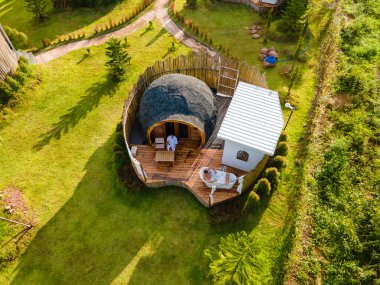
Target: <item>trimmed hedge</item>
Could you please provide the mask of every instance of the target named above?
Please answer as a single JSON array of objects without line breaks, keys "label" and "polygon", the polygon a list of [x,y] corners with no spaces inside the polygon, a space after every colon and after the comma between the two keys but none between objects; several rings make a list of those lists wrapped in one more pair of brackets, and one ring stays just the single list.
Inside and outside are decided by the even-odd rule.
[{"label": "trimmed hedge", "polygon": [[287,164],[287,160],[284,156],[278,155],[274,157],[275,158],[271,160],[269,164],[269,167],[274,167],[278,169],[280,171],[284,168],[285,168]]},{"label": "trimmed hedge", "polygon": [[249,194],[243,210],[245,212],[251,211],[255,208],[259,206],[260,202],[260,197],[255,191],[251,191],[250,194]]},{"label": "trimmed hedge", "polygon": [[288,144],[285,142],[280,142],[277,146],[277,147],[274,154],[275,156],[279,155],[282,156],[286,156],[288,152]]},{"label": "trimmed hedge", "polygon": [[273,167],[269,167],[271,168],[267,168],[264,173],[264,178],[265,178],[270,182],[272,190],[273,192],[278,187],[280,179],[280,173],[277,168]]},{"label": "trimmed hedge", "polygon": [[257,183],[254,188],[254,191],[258,193],[261,196],[269,196],[271,192],[271,185],[268,179],[266,178],[261,178]]}]

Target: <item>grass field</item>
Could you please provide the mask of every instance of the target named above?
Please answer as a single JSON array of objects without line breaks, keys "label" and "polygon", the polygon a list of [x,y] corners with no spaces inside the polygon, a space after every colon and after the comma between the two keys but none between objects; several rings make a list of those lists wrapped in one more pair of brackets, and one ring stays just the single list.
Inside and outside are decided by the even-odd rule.
[{"label": "grass field", "polygon": [[[283,270],[283,261],[289,246],[289,238],[292,215],[293,198],[299,187],[301,166],[296,166],[295,161],[299,156],[299,147],[303,137],[303,128],[313,96],[314,80],[314,60],[303,66],[303,79],[296,87],[299,97],[296,111],[288,127],[290,147],[289,166],[284,172],[280,188],[273,196],[265,212],[257,213],[237,222],[220,225],[211,225],[207,211],[188,191],[176,188],[153,190],[137,194],[128,194],[118,182],[115,174],[111,168],[112,138],[116,124],[120,120],[123,103],[132,85],[147,66],[164,57],[172,40],[156,26],[154,30],[147,33],[140,31],[128,38],[133,62],[133,70],[129,80],[117,86],[106,80],[104,46],[92,48],[93,57],[84,57],[85,51],[79,50],[46,64],[37,67],[36,71],[42,83],[26,93],[24,102],[11,114],[7,124],[0,131],[0,156],[5,158],[0,161],[0,168],[4,170],[0,180],[0,189],[9,185],[22,189],[38,220],[38,226],[24,254],[0,273],[0,284],[50,284],[55,283],[80,284],[124,284],[129,281],[133,284],[205,284],[210,282],[208,278],[208,262],[203,253],[206,248],[217,245],[221,236],[244,229],[252,234],[270,265],[268,269],[275,282],[281,281]],[[244,6],[218,3],[212,13],[206,14],[201,7],[196,12],[203,17],[193,19],[196,24],[202,21],[210,26],[208,31],[215,40],[228,44],[232,54],[253,64],[258,64],[257,49],[261,46],[254,43],[243,28],[254,23],[256,14]],[[269,87],[276,90],[287,84],[287,79],[279,75],[278,68],[266,71]],[[237,20],[235,26],[229,27],[222,22],[222,15],[232,15]],[[212,20],[215,14],[219,22],[214,26],[206,21],[206,16]],[[291,48],[291,44],[276,43],[278,49]],[[186,48],[181,47],[175,54],[189,52]],[[285,110],[284,119],[290,114]],[[230,32],[226,37],[222,30]]]},{"label": "grass field", "polygon": [[113,5],[95,8],[88,8],[61,10],[53,11],[52,1],[47,1],[49,4],[49,16],[48,20],[42,23],[36,22],[33,18],[33,14],[25,10],[25,4],[24,0],[0,0],[0,23],[4,24],[23,32],[28,36],[28,43],[29,47],[42,47],[41,40],[46,39],[52,40],[60,35],[76,31],[80,31],[85,32],[88,36],[93,34],[95,26],[101,24],[109,22],[109,19],[118,19],[119,17],[128,15],[138,6],[144,1],[140,0],[125,0]]}]

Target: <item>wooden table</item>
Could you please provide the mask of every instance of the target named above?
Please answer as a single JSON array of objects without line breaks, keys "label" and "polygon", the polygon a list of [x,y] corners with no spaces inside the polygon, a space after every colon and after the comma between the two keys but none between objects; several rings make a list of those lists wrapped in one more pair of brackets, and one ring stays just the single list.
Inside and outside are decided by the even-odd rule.
[{"label": "wooden table", "polygon": [[155,160],[158,166],[159,161],[160,162],[171,162],[173,166],[174,164],[175,156],[175,152],[171,151],[157,151],[155,156]]}]

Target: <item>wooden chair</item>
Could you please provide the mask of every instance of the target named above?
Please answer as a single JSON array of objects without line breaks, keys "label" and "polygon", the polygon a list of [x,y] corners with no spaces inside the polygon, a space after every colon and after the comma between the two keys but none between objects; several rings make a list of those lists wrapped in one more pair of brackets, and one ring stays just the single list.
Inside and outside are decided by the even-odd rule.
[{"label": "wooden chair", "polygon": [[155,138],[154,147],[156,151],[159,150],[165,150],[165,142],[164,138]]}]

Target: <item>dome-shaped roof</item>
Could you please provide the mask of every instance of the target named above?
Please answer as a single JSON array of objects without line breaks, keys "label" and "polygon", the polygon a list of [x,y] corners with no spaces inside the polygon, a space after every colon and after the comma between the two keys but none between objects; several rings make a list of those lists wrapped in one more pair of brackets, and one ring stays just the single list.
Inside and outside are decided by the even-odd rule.
[{"label": "dome-shaped roof", "polygon": [[194,77],[180,74],[169,74],[161,77],[154,81],[146,90],[142,96],[140,103],[139,118],[142,127],[145,132],[154,124],[161,121],[171,120],[189,123],[195,126],[205,133],[207,139],[210,136],[215,126],[216,112],[213,101],[214,95],[208,86],[202,81]]}]

